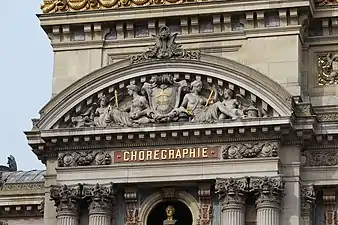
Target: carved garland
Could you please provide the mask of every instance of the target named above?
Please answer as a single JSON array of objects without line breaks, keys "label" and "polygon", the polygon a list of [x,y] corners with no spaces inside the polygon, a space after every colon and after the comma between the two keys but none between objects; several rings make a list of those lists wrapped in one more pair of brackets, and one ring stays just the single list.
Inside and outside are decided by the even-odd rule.
[{"label": "carved garland", "polygon": [[79,152],[74,152],[60,153],[58,159],[58,166],[61,167],[73,167],[80,166],[99,165],[110,165],[112,161],[111,157],[109,153],[100,151],[96,152],[92,151],[77,151]]},{"label": "carved garland", "polygon": [[258,143],[249,143],[241,144],[243,143],[225,145],[222,151],[222,155],[223,159],[235,159],[250,158],[254,158],[256,157],[261,158],[272,157],[276,157],[278,156],[279,144],[278,142],[266,142],[261,143],[257,142]]}]

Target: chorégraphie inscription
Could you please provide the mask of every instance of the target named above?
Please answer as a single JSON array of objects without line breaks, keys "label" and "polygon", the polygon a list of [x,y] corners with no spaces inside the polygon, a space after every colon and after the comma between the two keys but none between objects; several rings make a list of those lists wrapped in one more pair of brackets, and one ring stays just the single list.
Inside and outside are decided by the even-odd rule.
[{"label": "chor\u00e9graphie inscription", "polygon": [[214,159],[219,158],[219,147],[185,147],[181,148],[161,149],[137,150],[127,150],[114,152],[114,163],[133,162],[159,161],[177,161],[181,160],[206,159]]}]

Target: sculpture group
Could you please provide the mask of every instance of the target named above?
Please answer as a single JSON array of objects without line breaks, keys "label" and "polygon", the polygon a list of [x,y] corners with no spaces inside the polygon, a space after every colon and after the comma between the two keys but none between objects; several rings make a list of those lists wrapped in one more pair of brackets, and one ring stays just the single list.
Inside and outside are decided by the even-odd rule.
[{"label": "sculpture group", "polygon": [[153,77],[150,82],[146,82],[140,87],[134,84],[130,84],[126,88],[129,97],[119,95],[116,91],[114,96],[101,95],[95,103],[91,105],[89,109],[79,115],[72,118],[72,124],[76,127],[87,127],[93,126],[97,127],[118,126],[137,126],[143,124],[185,121],[201,123],[211,123],[217,121],[229,119],[260,117],[268,116],[263,109],[259,108],[250,100],[239,94],[235,95],[233,90],[205,83],[200,80],[195,80],[189,83],[185,80],[177,80],[170,74],[161,74]]}]

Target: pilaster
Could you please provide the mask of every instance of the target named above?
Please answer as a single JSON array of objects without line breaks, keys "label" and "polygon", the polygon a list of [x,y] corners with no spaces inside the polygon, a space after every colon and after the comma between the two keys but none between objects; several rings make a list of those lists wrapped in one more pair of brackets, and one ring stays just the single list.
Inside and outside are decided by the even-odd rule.
[{"label": "pilaster", "polygon": [[245,202],[247,187],[247,178],[240,178],[238,179],[230,178],[228,179],[220,179],[216,180],[215,190],[218,195],[221,202],[221,206],[222,216],[221,215],[223,225],[245,225]]},{"label": "pilaster", "polygon": [[312,185],[308,185],[306,186],[302,186],[301,189],[301,216],[303,220],[303,225],[313,225],[312,216],[313,218],[315,199],[316,199],[315,194],[314,186]]},{"label": "pilaster", "polygon": [[199,216],[199,225],[212,225],[213,214],[212,213],[213,211],[212,206],[212,202],[210,186],[211,185],[207,184],[205,185],[200,185],[199,188],[198,192],[199,200],[199,205],[200,209]]},{"label": "pilaster", "polygon": [[137,225],[138,223],[138,218],[139,210],[137,206],[137,193],[135,189],[127,188],[126,187],[124,197],[126,205],[126,209],[125,222],[126,225]]}]

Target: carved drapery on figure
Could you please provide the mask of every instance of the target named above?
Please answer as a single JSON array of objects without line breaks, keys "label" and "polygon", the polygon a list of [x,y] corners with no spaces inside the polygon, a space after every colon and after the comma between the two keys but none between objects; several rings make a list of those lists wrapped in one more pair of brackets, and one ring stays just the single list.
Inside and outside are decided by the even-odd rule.
[{"label": "carved drapery on figure", "polygon": [[163,25],[159,30],[158,35],[152,35],[155,39],[156,43],[145,52],[139,55],[131,56],[131,63],[137,63],[146,61],[150,60],[163,59],[178,59],[176,58],[182,59],[199,60],[200,56],[200,52],[194,52],[188,51],[182,48],[181,45],[175,42],[177,33],[172,33],[169,27]]},{"label": "carved drapery on figure", "polygon": [[100,151],[97,152],[93,151],[77,151],[79,152],[74,152],[60,153],[58,157],[58,166],[61,167],[73,167],[80,166],[99,165],[110,165],[112,161],[110,154],[106,152]]},{"label": "carved drapery on figure", "polygon": [[212,225],[213,213],[212,201],[211,192],[210,186],[201,186],[198,191],[199,201],[200,208],[199,213],[199,218],[198,225]]},{"label": "carved drapery on figure", "polygon": [[223,147],[222,154],[223,159],[235,159],[250,158],[254,158],[256,157],[261,158],[272,157],[276,157],[278,156],[279,144],[278,142],[263,142],[261,143],[258,142],[254,143],[248,143],[242,144],[240,143],[236,144],[232,144],[226,145]]},{"label": "carved drapery on figure", "polygon": [[138,224],[139,216],[139,209],[137,205],[137,195],[136,191],[132,191],[126,190],[124,196],[126,205],[125,220],[125,224],[128,225],[136,225]]},{"label": "carved drapery on figure", "polygon": [[[231,119],[263,117],[272,116],[274,110],[261,100],[238,87],[222,82],[222,86],[218,85],[217,80],[212,83],[208,82],[206,78],[196,75],[196,79],[182,80],[183,76],[165,73],[155,76],[149,76],[149,80],[140,80],[140,85],[132,84],[128,85],[118,93],[117,89],[112,88],[108,88],[106,93],[102,92],[98,97],[92,96],[66,115],[53,127],[104,127],[129,126],[133,127],[153,123],[183,122],[200,123],[209,123]],[[114,89],[112,98],[108,92]]]},{"label": "carved drapery on figure", "polygon": [[337,84],[338,82],[338,53],[328,53],[327,55],[322,57],[323,56],[318,57],[317,67],[318,73],[318,79],[319,85],[326,85]]}]

